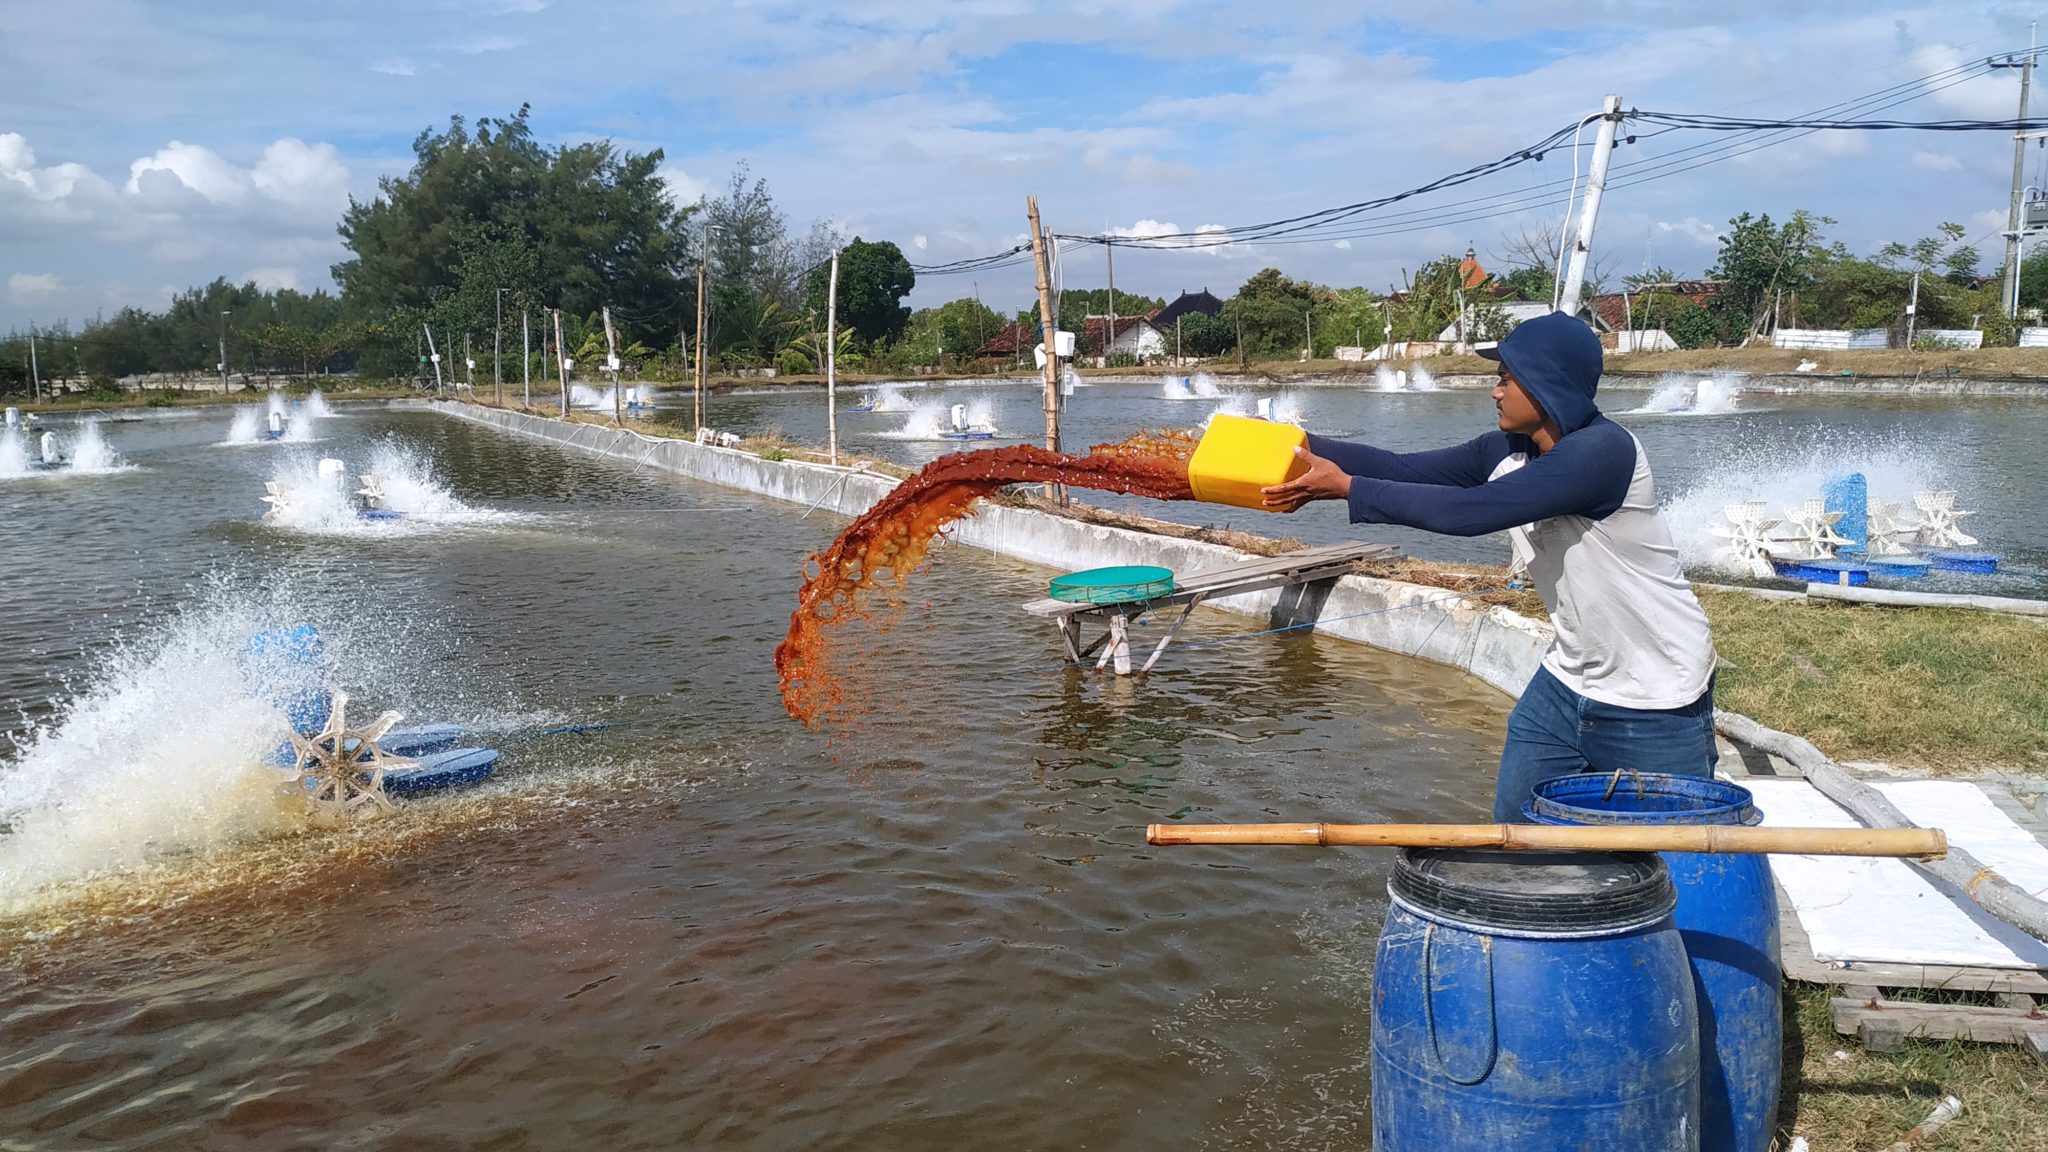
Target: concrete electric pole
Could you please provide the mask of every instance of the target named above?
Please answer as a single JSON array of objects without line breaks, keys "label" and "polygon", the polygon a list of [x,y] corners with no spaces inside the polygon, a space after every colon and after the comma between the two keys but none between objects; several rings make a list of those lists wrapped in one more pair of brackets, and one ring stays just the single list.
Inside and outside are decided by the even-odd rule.
[{"label": "concrete electric pole", "polygon": [[1610,95],[1605,98],[1580,215],[1578,236],[1571,250],[1557,306],[1558,310],[1575,316],[1580,308],[1585,274],[1599,209],[1620,119],[1620,96]]}]

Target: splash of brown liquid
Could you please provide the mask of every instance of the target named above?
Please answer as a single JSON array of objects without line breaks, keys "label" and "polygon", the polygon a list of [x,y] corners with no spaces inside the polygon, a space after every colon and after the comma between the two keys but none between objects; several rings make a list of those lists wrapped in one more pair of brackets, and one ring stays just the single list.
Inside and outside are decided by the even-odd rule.
[{"label": "splash of brown liquid", "polygon": [[859,601],[888,575],[892,587],[899,590],[924,560],[931,540],[950,523],[967,514],[974,501],[1010,484],[1052,482],[1075,487],[1172,500],[1193,499],[1186,463],[1195,440],[1184,433],[1144,433],[1117,444],[1097,446],[1081,458],[1026,445],[946,455],[915,473],[847,527],[824,553],[812,558],[818,567],[808,574],[775,661],[785,708],[795,718],[812,728],[841,701],[841,690],[831,670],[830,631],[847,620],[866,617]]}]

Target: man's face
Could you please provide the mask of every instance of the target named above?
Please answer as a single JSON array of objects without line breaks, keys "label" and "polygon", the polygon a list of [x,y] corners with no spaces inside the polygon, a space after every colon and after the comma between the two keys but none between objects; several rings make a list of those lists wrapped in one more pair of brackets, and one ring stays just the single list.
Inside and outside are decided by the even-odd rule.
[{"label": "man's face", "polygon": [[1504,433],[1531,434],[1542,428],[1545,417],[1540,407],[1514,377],[1510,369],[1503,364],[1498,373],[1498,381],[1492,392],[1499,416],[1499,427]]}]

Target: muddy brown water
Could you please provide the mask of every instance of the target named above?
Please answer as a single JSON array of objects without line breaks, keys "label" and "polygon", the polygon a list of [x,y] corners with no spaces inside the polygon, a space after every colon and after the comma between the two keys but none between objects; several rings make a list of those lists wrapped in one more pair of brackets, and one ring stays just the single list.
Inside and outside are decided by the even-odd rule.
[{"label": "muddy brown water", "polygon": [[[328,422],[314,451],[353,458],[386,437],[415,451],[465,504],[514,515],[388,537],[286,531],[253,523],[276,448],[218,449],[226,417],[106,428],[136,472],[0,488],[0,521],[22,546],[0,551],[0,574],[41,590],[0,602],[0,698],[20,739],[30,723],[77,724],[119,640],[142,659],[165,637],[283,582],[287,614],[367,634],[395,655],[347,670],[365,706],[402,706],[413,718],[498,724],[603,719],[608,731],[515,746],[488,788],[415,803],[368,829],[225,834],[89,885],[2,892],[14,905],[0,930],[0,1130],[7,1145],[38,1148],[1331,1148],[1368,1142],[1369,982],[1388,859],[1372,851],[1145,847],[1144,825],[1171,819],[1483,820],[1507,699],[1458,672],[1303,633],[1245,638],[1259,623],[1209,613],[1149,678],[1119,681],[1061,667],[1053,631],[1017,611],[1053,573],[941,544],[888,633],[847,629],[847,688],[865,722],[814,734],[783,713],[771,654],[795,602],[801,558],[826,546],[844,521],[422,414],[366,411]],[[16,750],[0,774],[53,769]],[[12,811],[3,841],[48,813]]]}]

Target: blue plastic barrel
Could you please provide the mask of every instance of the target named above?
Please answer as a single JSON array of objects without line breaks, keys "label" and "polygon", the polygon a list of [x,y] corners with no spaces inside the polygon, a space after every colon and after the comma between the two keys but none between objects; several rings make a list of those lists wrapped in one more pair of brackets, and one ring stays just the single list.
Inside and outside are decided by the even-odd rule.
[{"label": "blue plastic barrel", "polygon": [[1398,856],[1374,971],[1371,1097],[1377,1152],[1441,1152],[1452,1149],[1627,1149],[1633,1152],[1692,1152],[1699,1147],[1698,1027],[1684,948],[1669,916],[1676,900],[1664,864],[1653,854],[1409,849]]},{"label": "blue plastic barrel", "polygon": [[[1767,1152],[1771,1145],[1781,1084],[1782,1044],[1779,909],[1766,857],[1760,855],[1665,853],[1663,857],[1678,898],[1674,918],[1689,957],[1701,1031],[1701,1146],[1704,1152]],[[1539,783],[1524,811],[1537,824],[1754,824],[1762,819],[1749,790],[1724,781],[1657,774],[1630,775],[1617,781],[1607,774],[1582,773]]]}]

